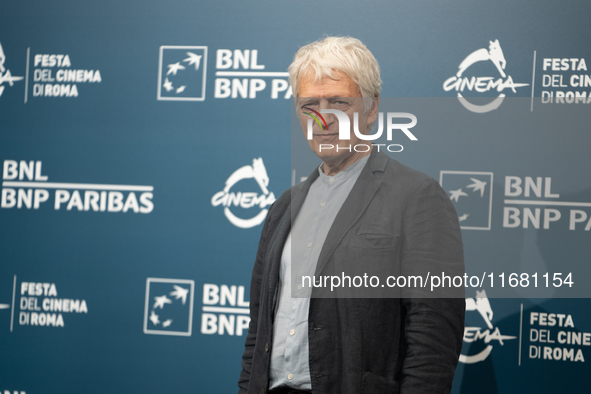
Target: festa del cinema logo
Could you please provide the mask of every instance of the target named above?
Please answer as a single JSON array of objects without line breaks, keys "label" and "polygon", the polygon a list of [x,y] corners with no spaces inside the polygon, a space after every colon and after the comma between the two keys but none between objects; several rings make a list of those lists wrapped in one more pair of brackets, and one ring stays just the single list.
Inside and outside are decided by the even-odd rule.
[{"label": "festa del cinema logo", "polygon": [[[215,55],[215,65],[214,98],[219,99],[254,99],[266,93],[272,99],[280,98],[289,99],[292,95],[291,87],[287,81],[288,73],[267,71],[265,64],[259,64],[259,51],[255,49],[217,49]],[[169,45],[159,47],[159,68],[157,94],[157,100],[164,101],[204,101],[206,97],[208,46],[179,46]]]},{"label": "festa del cinema logo", "polygon": [[[265,208],[269,206],[276,200],[274,193],[268,190],[269,178],[262,158],[253,158],[253,164],[241,167],[232,173],[226,181],[224,189],[214,194],[211,200],[212,206],[216,207],[220,205],[224,206],[224,214],[229,221],[237,227],[245,229],[255,227],[263,222],[269,210]],[[230,190],[241,181],[252,179],[256,182],[261,193],[240,191],[236,192]],[[261,210],[255,215],[251,215],[247,218],[241,218],[231,211],[241,210],[245,216],[254,206]]]},{"label": "festa del cinema logo", "polygon": [[491,353],[493,349],[493,344],[503,346],[505,341],[516,339],[516,336],[510,336],[501,334],[499,328],[494,326],[492,322],[493,318],[493,311],[487,296],[485,290],[480,291],[476,291],[476,298],[466,298],[466,303],[467,321],[475,320],[474,315],[467,312],[477,312],[480,319],[486,324],[483,328],[481,323],[477,326],[469,326],[467,322],[464,332],[463,341],[478,348],[480,350],[472,351],[467,354],[462,353],[459,358],[459,361],[466,364],[472,364],[484,361]]},{"label": "festa del cinema logo", "polygon": [[[444,91],[448,91],[455,90],[459,101],[465,108],[472,112],[479,113],[485,113],[497,109],[502,103],[506,95],[502,92],[506,89],[511,89],[513,93],[516,93],[516,88],[530,85],[523,83],[515,83],[510,75],[505,74],[506,61],[498,39],[494,41],[489,41],[489,49],[481,48],[469,54],[460,64],[456,75],[449,78],[443,83],[443,87]],[[495,66],[499,76],[474,76],[468,77],[464,75],[465,71],[474,65],[480,62],[490,62]],[[480,93],[485,93],[495,89],[499,94],[496,98],[487,104],[479,105],[469,102],[461,93],[465,91],[474,91]]]},{"label": "festa del cinema logo", "polygon": [[[194,307],[194,292],[195,280],[158,278],[147,278],[146,284],[144,322],[143,328],[144,334],[158,335],[191,336]],[[201,324],[201,334],[210,335],[221,335],[242,336],[248,328],[250,320],[249,313],[249,301],[245,300],[245,287],[233,285],[220,285],[205,283],[203,289]]]},{"label": "festa del cinema logo", "polygon": [[[307,106],[302,108],[308,112],[302,112],[312,118],[307,120],[307,139],[311,141],[314,137],[313,132],[313,127],[314,121],[318,124],[321,130],[328,130],[328,125],[322,114],[334,114],[338,120],[339,126],[339,140],[351,140],[351,123],[349,117],[345,112],[334,109],[321,109],[319,112]],[[400,112],[388,112],[386,116],[387,120],[387,140],[391,141],[393,137],[393,130],[400,130],[412,141],[418,140],[409,129],[417,125],[417,120],[416,116],[410,113]],[[374,134],[364,135],[359,130],[359,113],[355,112],[353,116],[353,131],[357,138],[364,141],[372,141],[381,137],[384,130],[384,112],[378,112],[378,129]],[[369,144],[358,144],[347,147],[342,147],[331,144],[319,144],[319,151],[332,149],[362,152],[368,152],[371,148]],[[390,152],[402,152],[403,146],[399,144],[390,144],[385,147]],[[399,118],[409,119],[411,123],[394,123],[393,120]],[[381,147],[387,144],[370,144],[376,147],[380,151]]]},{"label": "festa del cinema logo", "polygon": [[[59,284],[48,282],[18,281],[15,274],[12,283],[12,298],[9,300],[5,298],[0,299],[0,311],[5,310],[10,314],[10,333],[17,326],[46,327],[65,327],[71,315],[87,315],[89,311],[88,305],[85,299],[72,297],[69,293],[65,298],[61,291],[58,294]],[[0,312],[0,319],[2,322],[9,317]],[[1,288],[8,290],[8,285]]]},{"label": "festa del cinema logo", "polygon": [[5,64],[7,59],[0,43],[0,97],[6,88],[14,86],[16,82],[24,80],[24,103],[28,103],[29,93],[34,97],[78,97],[80,84],[93,84],[102,82],[100,70],[96,69],[87,69],[73,68],[71,57],[68,53],[54,54],[35,53],[31,54],[31,48],[27,48],[26,55],[26,70],[24,76],[14,76]]}]

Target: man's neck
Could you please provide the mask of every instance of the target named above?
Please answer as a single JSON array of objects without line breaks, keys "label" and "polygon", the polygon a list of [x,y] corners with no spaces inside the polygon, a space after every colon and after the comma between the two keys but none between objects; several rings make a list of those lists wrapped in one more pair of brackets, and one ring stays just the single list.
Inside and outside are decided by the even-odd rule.
[{"label": "man's neck", "polygon": [[366,152],[356,152],[348,157],[343,161],[339,163],[334,164],[330,164],[325,162],[324,161],[321,168],[325,175],[333,176],[337,174],[364,157],[370,155],[373,148],[373,145],[370,150]]}]

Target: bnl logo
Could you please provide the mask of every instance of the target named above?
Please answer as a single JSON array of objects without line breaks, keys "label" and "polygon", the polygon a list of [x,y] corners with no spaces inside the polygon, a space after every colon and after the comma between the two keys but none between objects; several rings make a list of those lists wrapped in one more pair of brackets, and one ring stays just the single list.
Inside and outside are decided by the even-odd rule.
[{"label": "bnl logo", "polygon": [[192,322],[194,291],[194,281],[178,279],[148,278],[146,284],[144,327],[144,334],[188,336],[191,336],[192,330]]},{"label": "bnl logo", "polygon": [[448,194],[456,209],[461,229],[468,230],[491,230],[491,224],[493,176],[492,172],[449,171],[440,171],[440,183],[442,187]]},{"label": "bnl logo", "polygon": [[207,46],[161,46],[159,57],[159,71],[157,97],[158,100],[189,101],[203,101],[205,98],[207,55]]}]

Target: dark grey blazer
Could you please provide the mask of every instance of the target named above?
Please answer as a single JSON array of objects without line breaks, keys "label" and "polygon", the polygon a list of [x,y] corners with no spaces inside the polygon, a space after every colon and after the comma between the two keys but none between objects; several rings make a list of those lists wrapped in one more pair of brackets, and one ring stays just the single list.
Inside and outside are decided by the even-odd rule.
[{"label": "dark grey blazer", "polygon": [[[309,309],[309,363],[313,393],[355,394],[362,393],[449,393],[462,344],[465,307],[463,293],[457,298],[411,298],[403,290],[399,298],[316,298],[320,293],[314,289]],[[371,269],[376,264],[398,274],[423,274],[427,271],[464,274],[462,240],[456,212],[449,198],[436,181],[424,174],[407,167],[374,149],[366,165],[338,214],[328,234],[318,261],[316,275],[336,273],[341,263]],[[319,175],[315,170],[308,179],[283,193],[270,209],[263,228],[252,275],[250,294],[250,324],[246,340],[239,383],[240,393],[264,393],[268,391],[269,371],[275,304],[277,300],[278,275],[283,246],[289,233],[292,214],[296,215],[303,203],[311,184]]]}]

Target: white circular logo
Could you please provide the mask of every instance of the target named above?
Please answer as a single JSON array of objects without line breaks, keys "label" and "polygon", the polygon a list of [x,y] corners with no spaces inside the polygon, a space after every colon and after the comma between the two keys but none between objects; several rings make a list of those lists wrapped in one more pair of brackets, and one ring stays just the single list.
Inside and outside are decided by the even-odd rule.
[{"label": "white circular logo", "polygon": [[[489,49],[483,48],[477,50],[468,55],[460,64],[456,75],[447,79],[442,86],[445,91],[456,90],[458,99],[463,106],[472,112],[479,113],[485,113],[497,109],[502,103],[506,96],[502,91],[509,88],[516,94],[516,87],[526,86],[529,84],[514,83],[512,77],[505,74],[506,61],[502,50],[498,40],[493,41],[489,41]],[[474,64],[482,61],[491,61],[495,66],[501,77],[498,78],[487,76],[466,78],[462,76],[465,70]],[[461,93],[463,90],[475,91],[483,93],[495,89],[500,93],[492,102],[482,105],[477,105],[469,102]]]},{"label": "white circular logo", "polygon": [[[262,158],[255,158],[252,165],[247,165],[240,168],[230,175],[225,184],[224,189],[213,196],[211,202],[213,206],[223,205],[226,218],[234,225],[240,228],[251,228],[261,224],[264,220],[268,211],[266,207],[272,204],[275,200],[274,194],[267,189],[269,183],[269,179]],[[246,192],[232,192],[231,189],[239,181],[245,179],[254,179],[260,187],[262,193]],[[232,213],[231,207],[246,209],[252,208],[258,206],[261,210],[253,217],[249,219],[243,219]]]},{"label": "white circular logo", "polygon": [[471,343],[483,341],[485,345],[484,349],[475,354],[470,355],[460,354],[459,361],[466,364],[471,364],[483,361],[489,356],[493,348],[493,341],[497,341],[500,345],[504,345],[504,340],[508,340],[515,339],[515,336],[501,335],[499,328],[492,325],[493,312],[486,294],[485,290],[480,291],[476,291],[476,298],[466,298],[466,312],[475,311],[480,314],[487,327],[476,327],[466,326],[464,330],[464,335],[463,340],[467,343]]}]

